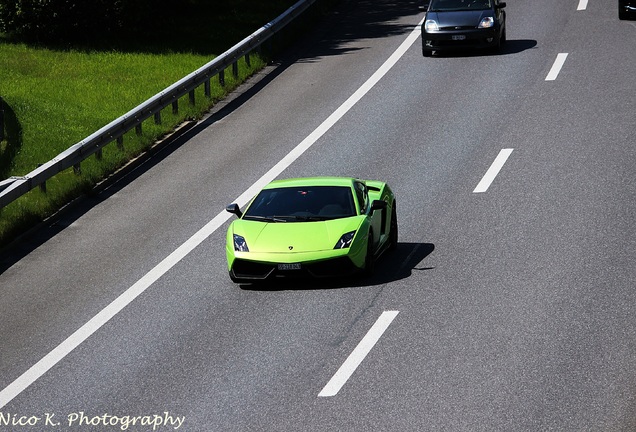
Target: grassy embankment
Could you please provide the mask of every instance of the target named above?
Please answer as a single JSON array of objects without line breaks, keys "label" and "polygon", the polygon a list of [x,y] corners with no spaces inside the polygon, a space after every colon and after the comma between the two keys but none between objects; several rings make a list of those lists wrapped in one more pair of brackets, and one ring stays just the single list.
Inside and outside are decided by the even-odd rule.
[{"label": "grassy embankment", "polygon": [[[110,41],[107,47],[67,47],[60,49],[16,43],[0,37],[0,96],[5,100],[5,139],[0,144],[0,179],[24,175],[117,118],[201,66],[283,12],[296,0],[262,1],[234,0],[231,6],[220,7],[204,1],[184,12],[176,24],[155,34],[147,40],[136,40],[133,47],[128,41]],[[27,229],[50,215],[74,198],[90,190],[100,180],[146,149],[157,139],[188,118],[198,118],[215,103],[265,64],[258,56],[251,56],[251,68],[242,60],[239,64],[239,77],[235,80],[230,70],[225,73],[226,87],[220,87],[217,79],[212,79],[211,98],[205,97],[203,88],[196,89],[196,106],[190,106],[188,95],[179,101],[179,114],[174,116],[170,107],[162,111],[162,125],[155,125],[152,118],[143,123],[143,135],[137,136],[133,130],[125,135],[123,149],[112,143],[104,148],[102,160],[92,157],[83,162],[79,176],[71,168],[48,181],[45,193],[37,188],[0,211],[0,248]]]}]

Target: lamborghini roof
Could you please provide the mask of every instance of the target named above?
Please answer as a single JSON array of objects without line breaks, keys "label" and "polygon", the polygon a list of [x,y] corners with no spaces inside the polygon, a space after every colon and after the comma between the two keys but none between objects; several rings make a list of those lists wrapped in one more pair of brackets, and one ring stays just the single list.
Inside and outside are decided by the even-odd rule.
[{"label": "lamborghini roof", "polygon": [[277,180],[273,181],[263,188],[265,189],[287,187],[310,186],[342,186],[351,187],[354,179],[349,177],[330,177],[325,176],[321,177],[317,177],[297,178]]}]

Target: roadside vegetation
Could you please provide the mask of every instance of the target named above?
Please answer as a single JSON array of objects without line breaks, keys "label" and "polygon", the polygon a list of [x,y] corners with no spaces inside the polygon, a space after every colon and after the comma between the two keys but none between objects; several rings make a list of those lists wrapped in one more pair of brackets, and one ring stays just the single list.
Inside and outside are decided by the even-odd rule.
[{"label": "roadside vegetation", "polygon": [[[68,0],[0,1],[0,49],[0,89],[5,119],[4,138],[0,143],[0,179],[24,175],[86,137],[211,60],[293,5],[297,0],[234,0],[230,2],[217,2],[213,0],[155,0],[163,9],[141,7],[142,0],[109,2],[120,5],[135,4],[136,10],[107,11],[117,18],[111,23],[104,22],[102,7],[110,3],[105,0],[86,2],[92,7],[61,17],[67,21],[77,21],[78,25],[55,21],[50,5],[68,9]],[[239,76],[235,79],[229,70],[225,75],[225,87],[212,78],[211,98],[206,97],[202,88],[197,90],[194,107],[186,96],[179,103],[179,113],[175,116],[169,108],[162,112],[162,125],[155,125],[151,119],[143,123],[143,135],[125,134],[123,146],[110,144],[104,148],[102,158],[92,157],[83,162],[79,174],[71,169],[59,174],[46,184],[46,193],[37,188],[0,211],[0,248],[29,228],[57,211],[72,199],[91,190],[96,183],[116,170],[186,119],[199,118],[215,103],[265,64],[266,60],[253,55],[249,66],[243,61],[239,63]],[[30,18],[18,9],[28,3],[33,5]]]}]

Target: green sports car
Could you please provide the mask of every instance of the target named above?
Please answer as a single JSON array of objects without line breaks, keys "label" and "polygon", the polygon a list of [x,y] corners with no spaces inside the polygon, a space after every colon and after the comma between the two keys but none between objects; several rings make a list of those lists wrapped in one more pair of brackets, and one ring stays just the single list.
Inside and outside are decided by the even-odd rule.
[{"label": "green sports car", "polygon": [[296,276],[329,277],[371,272],[376,258],[386,250],[397,247],[398,233],[395,196],[385,182],[336,177],[315,177],[273,181],[261,190],[242,213],[237,204],[229,204],[227,211],[239,217],[230,224],[227,232],[226,247],[227,262],[230,278],[235,282],[251,282],[279,277]]}]

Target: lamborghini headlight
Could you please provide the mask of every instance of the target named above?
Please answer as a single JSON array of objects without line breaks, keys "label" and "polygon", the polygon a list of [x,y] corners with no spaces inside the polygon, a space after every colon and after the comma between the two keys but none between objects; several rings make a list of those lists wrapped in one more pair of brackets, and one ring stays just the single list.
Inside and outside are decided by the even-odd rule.
[{"label": "lamborghini headlight", "polygon": [[342,235],[342,236],[338,241],[335,246],[334,249],[340,249],[349,248],[355,235],[356,231],[352,231]]},{"label": "lamborghini headlight", "polygon": [[482,19],[478,26],[478,28],[492,28],[494,25],[494,18],[492,17],[486,17]]},{"label": "lamborghini headlight", "polygon": [[244,252],[249,252],[249,250],[247,244],[245,240],[242,236],[235,234],[233,234],[233,238],[234,248],[235,251]]}]

